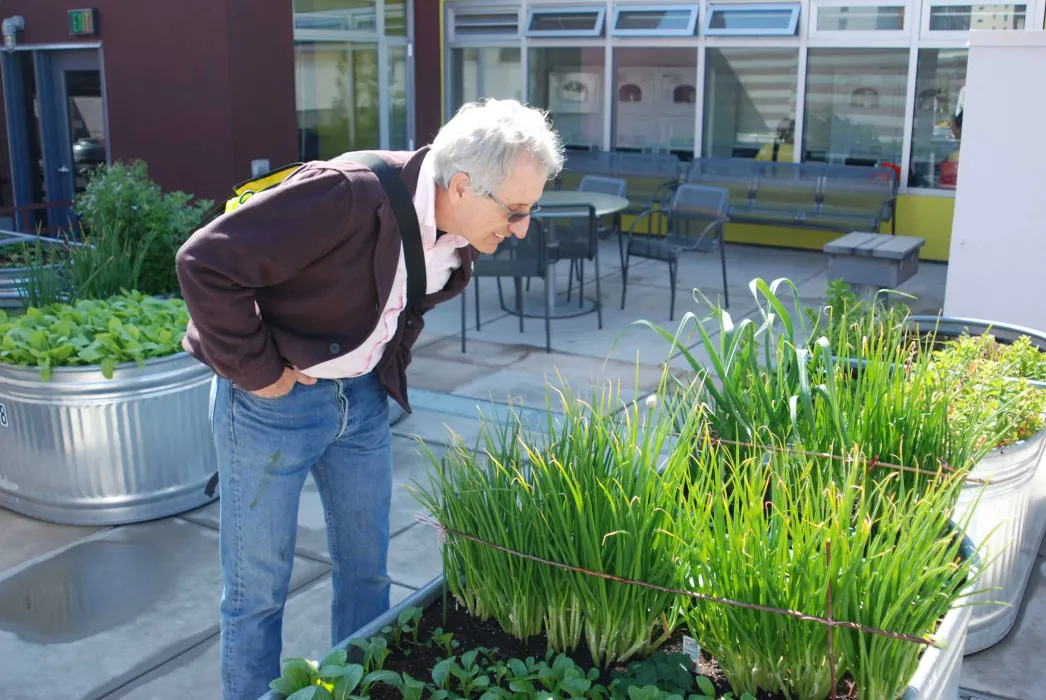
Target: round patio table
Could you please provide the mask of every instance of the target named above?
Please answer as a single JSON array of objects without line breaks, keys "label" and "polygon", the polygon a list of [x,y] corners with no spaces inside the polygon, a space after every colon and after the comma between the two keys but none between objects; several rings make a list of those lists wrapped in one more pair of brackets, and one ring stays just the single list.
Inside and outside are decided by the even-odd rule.
[{"label": "round patio table", "polygon": [[[547,245],[550,255],[545,283],[545,293],[549,296],[550,318],[563,318],[579,316],[595,311],[600,300],[585,299],[580,305],[572,302],[559,302],[557,290],[555,253],[558,243],[554,218],[571,218],[570,207],[579,207],[575,216],[581,212],[580,208],[590,204],[595,210],[596,217],[599,218],[622,211],[629,206],[628,198],[603,193],[569,190],[550,190],[543,193],[537,204],[542,208],[532,215],[536,218],[551,219],[547,226]],[[530,318],[544,318],[545,308],[543,300],[528,297],[524,299],[523,316]],[[506,306],[503,301],[502,306],[503,310],[514,315],[519,311],[513,306]]]}]

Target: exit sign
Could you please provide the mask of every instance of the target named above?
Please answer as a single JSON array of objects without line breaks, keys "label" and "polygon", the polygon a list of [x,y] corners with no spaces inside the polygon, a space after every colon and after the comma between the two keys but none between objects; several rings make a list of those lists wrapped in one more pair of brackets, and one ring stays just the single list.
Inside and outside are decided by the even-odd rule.
[{"label": "exit sign", "polygon": [[97,9],[68,10],[70,34],[74,36],[86,36],[98,34],[98,13]]}]

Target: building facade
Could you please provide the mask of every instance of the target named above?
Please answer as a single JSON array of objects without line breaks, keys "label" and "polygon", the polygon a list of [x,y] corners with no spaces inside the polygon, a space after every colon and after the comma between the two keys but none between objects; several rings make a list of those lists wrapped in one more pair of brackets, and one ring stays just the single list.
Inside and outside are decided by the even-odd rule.
[{"label": "building facade", "polygon": [[[1021,30],[1044,27],[1044,0],[1018,5],[962,5],[953,0],[812,0],[760,2],[704,0],[689,3],[646,0],[562,3],[555,0],[445,0],[445,105],[449,113],[462,103],[482,96],[513,97],[546,108],[569,147],[677,153],[683,161],[702,156],[894,166],[901,172],[896,232],[926,237],[923,259],[947,259],[960,147],[968,36],[973,29]],[[830,234],[730,225],[727,239],[818,248]]]},{"label": "building facade", "polygon": [[[946,260],[961,142],[961,124],[969,31],[984,28],[1018,31],[1044,27],[1044,0],[1018,5],[962,5],[953,0],[698,0],[694,2],[555,0],[185,0],[168,4],[114,0],[0,0],[3,34],[0,137],[0,228],[50,232],[68,224],[87,169],[102,162],[144,160],[159,185],[208,198],[226,197],[232,185],[263,169],[363,148],[412,148],[426,143],[460,104],[483,97],[513,97],[549,110],[568,147],[673,152],[685,160],[703,156],[893,165],[901,172],[896,231],[927,238],[923,259]],[[730,240],[819,248],[826,235],[808,231],[730,225]],[[1028,89],[1036,88],[1034,67],[1029,67]]]},{"label": "building facade", "polygon": [[150,176],[166,190],[183,190],[208,199],[227,196],[232,186],[258,171],[305,159],[330,157],[354,148],[409,148],[429,140],[440,124],[439,0],[312,0],[182,0],[172,3],[90,0],[86,7],[73,0],[0,0],[5,46],[1,53],[3,106],[0,119],[0,207],[0,229],[53,232],[70,224],[72,199],[83,189],[85,172],[99,163],[142,159],[148,164]]}]

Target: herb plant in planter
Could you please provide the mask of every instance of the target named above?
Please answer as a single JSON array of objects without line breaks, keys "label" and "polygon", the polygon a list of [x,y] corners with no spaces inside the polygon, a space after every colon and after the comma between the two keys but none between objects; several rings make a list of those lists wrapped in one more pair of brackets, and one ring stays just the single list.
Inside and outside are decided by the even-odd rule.
[{"label": "herb plant in planter", "polygon": [[[1040,376],[1043,356],[1027,337],[1011,336],[1006,346],[998,345],[985,325],[978,336],[961,337],[954,322],[909,316],[904,306],[884,307],[837,298],[829,313],[818,313],[786,300],[787,279],[768,285],[757,279],[750,285],[763,310],[761,324],[746,319],[735,327],[726,312],[716,308],[722,329],[716,343],[704,336],[711,363],[707,368],[693,361],[694,372],[719,380],[706,385],[712,425],[719,435],[736,440],[761,442],[767,432],[827,453],[855,444],[878,461],[898,463],[914,470],[935,470],[939,465],[965,473],[969,480],[948,507],[958,506],[960,515],[977,506],[966,533],[984,550],[983,588],[973,601],[996,603],[975,606],[967,650],[974,651],[1000,639],[1009,630],[1031,566],[1017,552],[1038,550],[1024,543],[1029,537],[1039,541],[1046,526],[1046,513],[1028,519],[1029,481],[1040,463],[1044,442],[1042,431],[1046,393],[1032,389],[1027,380]],[[921,492],[927,477],[913,470],[894,478],[894,495]],[[675,336],[655,327],[659,334],[673,342]]]},{"label": "herb plant in planter", "polygon": [[180,345],[188,317],[182,300],[161,300],[138,292],[128,292],[106,299],[33,307],[17,318],[0,314],[0,447],[6,456],[0,467],[0,506],[55,523],[94,525],[125,523],[171,515],[207,503],[203,488],[216,466],[207,411],[211,371],[182,351]]},{"label": "herb plant in planter", "polygon": [[63,268],[69,257],[69,249],[65,241],[37,236],[32,239],[13,238],[0,242],[0,308],[15,311],[32,306],[41,306],[61,300],[63,293]]},{"label": "herb plant in planter", "polygon": [[989,482],[984,488],[971,485],[959,495],[958,511],[975,510],[967,532],[989,559],[982,579],[985,590],[972,600],[978,604],[973,611],[966,650],[970,654],[1001,641],[1012,627],[1046,527],[1046,511],[1033,495],[1043,491],[1046,474],[1042,466],[1046,437],[1046,390],[1028,382],[1043,377],[1044,356],[1026,334],[1001,344],[988,328],[979,334],[962,334],[938,343],[930,359],[939,373],[960,377],[961,390],[951,404],[949,413],[953,424],[960,430],[974,414],[985,413],[993,419],[985,438],[989,449],[970,474]]},{"label": "herb plant in planter", "polygon": [[[947,506],[962,485],[961,476],[941,469],[921,487],[920,498],[898,498],[897,477],[868,478],[876,464],[855,445],[844,455],[828,456],[773,437],[749,447],[718,440],[708,429],[711,419],[699,382],[680,388],[677,400],[621,405],[611,391],[584,402],[562,391],[562,413],[551,413],[544,432],[530,432],[516,415],[499,424],[484,423],[477,453],[460,446],[434,462],[430,485],[417,493],[444,535],[444,577],[408,604],[424,608],[419,625],[432,630],[441,658],[390,653],[381,668],[430,686],[431,697],[546,697],[555,682],[559,697],[608,697],[625,663],[657,663],[657,652],[676,653],[685,628],[703,646],[697,671],[714,682],[712,691],[682,695],[677,673],[657,673],[654,683],[628,688],[628,698],[763,693],[762,698],[822,698],[856,692],[859,698],[896,698],[921,671],[933,634],[946,630],[961,647],[965,626],[948,622],[975,575],[975,563]],[[415,697],[416,687],[396,688],[394,679],[387,691],[375,685],[360,696]],[[398,620],[399,610],[374,622],[374,632]],[[473,652],[478,646],[491,650],[485,664]],[[917,698],[942,697],[936,685]],[[296,689],[316,697],[329,690]],[[312,682],[323,684],[323,663]],[[291,690],[273,683],[277,696]],[[543,655],[550,668],[536,668]],[[333,680],[347,672],[331,669]]]}]

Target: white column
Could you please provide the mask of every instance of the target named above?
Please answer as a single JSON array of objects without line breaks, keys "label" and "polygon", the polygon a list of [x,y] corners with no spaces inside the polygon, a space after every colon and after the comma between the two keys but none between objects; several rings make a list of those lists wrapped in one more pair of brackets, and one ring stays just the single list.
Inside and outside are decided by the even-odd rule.
[{"label": "white column", "polygon": [[1037,77],[1046,62],[1046,31],[971,31],[966,98],[944,312],[946,316],[983,319],[1046,331],[1046,305],[1043,301],[1046,264],[1046,139],[1041,128],[1046,114],[1046,93]]}]

